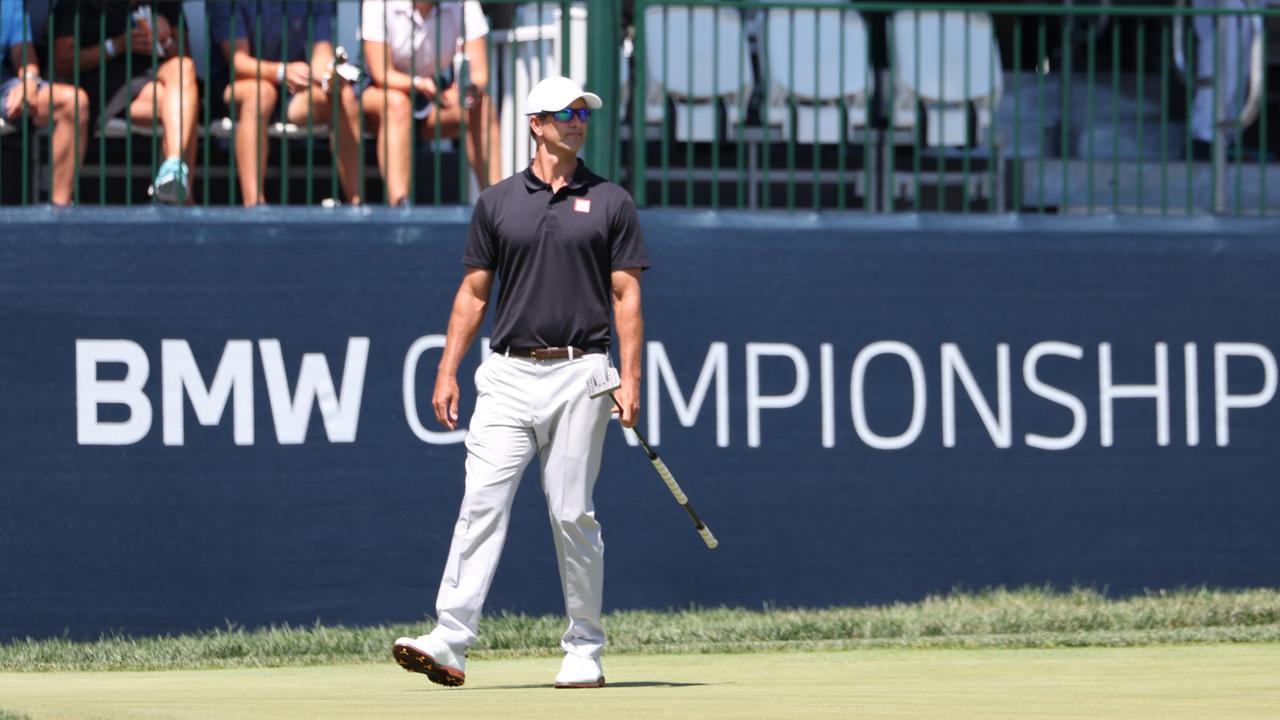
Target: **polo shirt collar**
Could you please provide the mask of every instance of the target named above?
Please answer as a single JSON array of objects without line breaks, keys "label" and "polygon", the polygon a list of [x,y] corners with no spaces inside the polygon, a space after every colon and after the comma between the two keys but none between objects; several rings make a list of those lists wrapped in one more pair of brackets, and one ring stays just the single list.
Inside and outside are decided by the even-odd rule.
[{"label": "polo shirt collar", "polygon": [[[571,190],[576,191],[586,186],[591,174],[584,161],[579,157],[577,166],[567,186]],[[551,185],[545,182],[534,174],[531,165],[526,168],[523,174],[527,189],[532,193],[544,189],[550,191]]]}]

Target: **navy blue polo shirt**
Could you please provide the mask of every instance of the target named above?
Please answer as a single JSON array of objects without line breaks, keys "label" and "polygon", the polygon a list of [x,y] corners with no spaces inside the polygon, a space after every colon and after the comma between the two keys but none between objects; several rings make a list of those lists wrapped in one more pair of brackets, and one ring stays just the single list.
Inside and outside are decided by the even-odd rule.
[{"label": "navy blue polo shirt", "polygon": [[[316,2],[312,0],[234,0],[214,2],[210,6],[210,33],[215,44],[232,41],[232,14],[235,18],[234,37],[248,39],[250,56],[264,60],[290,62],[296,61],[311,62],[311,49],[307,44],[309,29],[312,42],[332,42],[332,16],[335,5],[331,2]],[[261,45],[258,44],[258,24],[260,20],[261,26]],[[287,35],[287,55],[285,44]]]},{"label": "navy blue polo shirt", "polygon": [[591,172],[581,159],[569,184],[555,192],[528,168],[481,193],[473,213],[463,261],[466,266],[494,271],[499,281],[491,348],[495,350],[572,346],[588,349],[607,348],[611,341],[612,271],[619,269],[647,269],[649,262],[634,203],[626,190]]}]

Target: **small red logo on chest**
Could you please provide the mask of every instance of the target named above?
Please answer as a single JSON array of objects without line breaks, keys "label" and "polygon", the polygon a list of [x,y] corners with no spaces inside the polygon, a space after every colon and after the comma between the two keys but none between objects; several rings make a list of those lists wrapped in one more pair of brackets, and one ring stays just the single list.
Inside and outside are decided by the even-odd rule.
[{"label": "small red logo on chest", "polygon": [[576,198],[574,202],[573,209],[575,212],[582,213],[590,213],[591,201],[585,198]]}]

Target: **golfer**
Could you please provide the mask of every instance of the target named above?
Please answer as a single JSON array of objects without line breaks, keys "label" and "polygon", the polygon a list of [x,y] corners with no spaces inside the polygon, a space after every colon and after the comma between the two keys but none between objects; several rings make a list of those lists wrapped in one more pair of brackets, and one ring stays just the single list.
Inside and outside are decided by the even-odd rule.
[{"label": "golfer", "polygon": [[560,642],[566,654],[554,684],[558,688],[602,687],[605,680],[599,656],[606,640],[601,618],[604,546],[592,499],[613,400],[608,396],[588,398],[587,380],[602,379],[611,367],[610,301],[617,327],[620,386],[615,393],[622,425],[632,428],[638,415],[643,324],[639,275],[649,264],[634,204],[626,191],[591,172],[577,156],[584,144],[592,110],[602,107],[602,100],[565,77],[548,77],[537,84],[528,95],[525,112],[537,148],[528,168],[484,191],[476,203],[463,259],[466,269],[452,309],[432,400],[437,420],[452,430],[457,425],[459,404],[458,367],[480,328],[496,277],[498,288],[490,355],[475,373],[477,399],[466,440],[465,491],[437,598],[437,626],[427,635],[396,640],[392,653],[402,666],[446,686],[463,685],[466,649],[476,640],[482,608],[503,548],[512,502],[523,472],[535,455],[539,457],[569,625]]}]

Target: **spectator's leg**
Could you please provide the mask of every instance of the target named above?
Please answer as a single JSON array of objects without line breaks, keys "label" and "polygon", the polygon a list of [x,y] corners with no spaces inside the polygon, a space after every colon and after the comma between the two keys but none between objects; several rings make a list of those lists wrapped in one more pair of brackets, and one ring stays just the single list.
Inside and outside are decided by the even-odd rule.
[{"label": "spectator's leg", "polygon": [[386,186],[386,197],[388,205],[397,205],[408,196],[412,153],[412,113],[408,94],[397,90],[386,90],[371,86],[362,93],[361,102],[370,128],[374,129],[378,161]]},{"label": "spectator's leg", "polygon": [[360,102],[353,88],[345,83],[340,83],[339,116],[336,122],[331,124],[331,132],[334,136],[331,140],[338,153],[337,162],[341,185],[350,203],[358,205],[363,202],[360,192],[359,175],[365,171],[359,164],[359,149],[362,139],[359,135],[360,129]]},{"label": "spectator's leg", "polygon": [[162,96],[164,100],[160,108],[161,121],[164,128],[165,154],[167,158],[181,156],[190,169],[194,169],[197,144],[195,135],[198,116],[199,92],[194,64],[189,57],[171,58],[162,64],[158,70],[157,79],[164,89]]},{"label": "spectator's leg", "polygon": [[250,207],[266,201],[262,193],[268,156],[267,128],[278,99],[278,91],[272,84],[251,79],[237,80],[224,91],[224,101],[230,105],[234,94],[234,103],[237,110],[235,140],[235,154],[243,204]]},{"label": "spectator's leg", "polygon": [[[495,110],[487,95],[481,95],[469,110],[467,117],[467,149],[468,161],[482,190],[501,180],[501,162],[500,139]],[[456,138],[460,130],[463,109],[455,86],[445,90],[443,102],[436,104],[431,113],[419,126],[420,136],[424,139],[435,138],[438,125],[441,138]]]},{"label": "spectator's leg", "polygon": [[337,123],[332,121],[332,99],[315,88],[292,97],[286,112],[288,121],[305,127],[309,117],[316,124],[330,123],[330,144],[332,151],[336,153],[339,177],[346,202],[359,205],[358,184],[353,182],[357,155],[355,134],[358,130],[358,105],[353,89],[344,82],[337,86],[342,92],[339,102]]},{"label": "spectator's leg", "polygon": [[54,124],[52,139],[53,143],[51,201],[54,205],[69,205],[74,199],[74,184],[87,147],[88,135],[89,103],[85,91],[68,84],[45,84],[37,94],[32,107],[35,125],[41,127],[48,125],[49,119],[50,92],[52,94],[53,112],[52,117]]},{"label": "spectator's leg", "polygon": [[[1195,139],[1205,143],[1213,143],[1215,129],[1214,84],[1217,83],[1219,100],[1227,117],[1237,117],[1243,105],[1247,87],[1249,48],[1252,38],[1251,26],[1245,16],[1216,16],[1198,15],[1192,22],[1195,34],[1196,54],[1195,94],[1192,109],[1191,130]],[[1241,0],[1193,0],[1194,7],[1219,7],[1224,9],[1241,10],[1248,6]],[[1226,39],[1226,50],[1220,62],[1215,60],[1218,36],[1218,24],[1222,25]],[[1234,131],[1230,131],[1228,138],[1234,135]]]},{"label": "spectator's leg", "polygon": [[293,123],[301,127],[306,127],[309,119],[316,125],[328,123],[330,119],[331,109],[330,99],[315,88],[310,88],[305,92],[290,95],[289,104],[286,110],[286,118],[288,122]]}]

